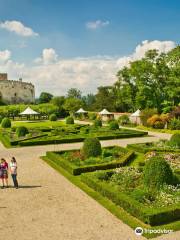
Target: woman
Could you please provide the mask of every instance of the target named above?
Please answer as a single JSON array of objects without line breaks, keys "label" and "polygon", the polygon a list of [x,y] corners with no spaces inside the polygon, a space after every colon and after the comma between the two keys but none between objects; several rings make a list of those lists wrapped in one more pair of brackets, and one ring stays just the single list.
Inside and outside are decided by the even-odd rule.
[{"label": "woman", "polygon": [[1,172],[0,177],[2,180],[2,186],[3,184],[2,188],[6,187],[5,186],[5,182],[6,184],[7,189],[8,187],[8,164],[4,158],[1,159],[0,167],[1,171],[0,172]]},{"label": "woman", "polygon": [[17,190],[18,187],[17,174],[17,163],[15,157],[12,157],[10,164],[10,170],[12,178],[14,185],[14,186]]}]

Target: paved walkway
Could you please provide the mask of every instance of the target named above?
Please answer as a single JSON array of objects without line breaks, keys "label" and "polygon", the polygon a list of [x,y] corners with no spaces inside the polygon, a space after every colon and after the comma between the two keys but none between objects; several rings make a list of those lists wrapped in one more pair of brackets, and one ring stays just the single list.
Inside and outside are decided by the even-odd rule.
[{"label": "paved walkway", "polygon": [[[50,167],[46,163],[39,159],[39,156],[45,155],[46,151],[55,150],[77,148],[81,148],[81,143],[65,144],[54,146],[53,145],[32,147],[21,148],[5,149],[0,143],[0,156],[9,159],[13,156],[17,158],[19,166],[18,171],[21,188],[17,190],[12,188],[0,190],[0,239],[13,240],[75,240],[128,240],[145,239],[142,237],[136,237],[133,230],[128,226],[119,220],[108,211],[78,188],[72,184],[65,178]],[[161,137],[157,135],[152,137],[137,138],[106,141],[101,142],[103,146],[112,145],[117,145],[125,146],[129,143],[133,143],[151,141],[157,141]],[[178,240],[180,235],[178,232],[168,236],[162,236],[158,239],[169,239]],[[12,183],[10,178],[10,185]]]}]

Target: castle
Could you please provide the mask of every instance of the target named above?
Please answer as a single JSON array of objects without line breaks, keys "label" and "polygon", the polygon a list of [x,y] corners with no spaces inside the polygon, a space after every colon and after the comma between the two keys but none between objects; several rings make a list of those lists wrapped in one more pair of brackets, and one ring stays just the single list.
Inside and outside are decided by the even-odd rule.
[{"label": "castle", "polygon": [[19,81],[15,80],[8,80],[8,74],[6,73],[0,73],[0,101],[5,103],[7,104],[26,103],[34,103],[35,99],[35,87],[31,83],[23,82],[21,78],[20,77]]}]

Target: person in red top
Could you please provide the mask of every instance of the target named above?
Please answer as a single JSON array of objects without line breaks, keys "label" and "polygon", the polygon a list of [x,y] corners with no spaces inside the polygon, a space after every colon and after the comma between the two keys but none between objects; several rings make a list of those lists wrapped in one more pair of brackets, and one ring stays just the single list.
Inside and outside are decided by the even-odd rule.
[{"label": "person in red top", "polygon": [[6,187],[9,187],[8,186],[8,164],[5,159],[2,158],[1,160],[0,167],[0,177],[2,180],[2,186],[3,184],[2,188],[4,188],[5,187],[5,183],[6,183]]}]

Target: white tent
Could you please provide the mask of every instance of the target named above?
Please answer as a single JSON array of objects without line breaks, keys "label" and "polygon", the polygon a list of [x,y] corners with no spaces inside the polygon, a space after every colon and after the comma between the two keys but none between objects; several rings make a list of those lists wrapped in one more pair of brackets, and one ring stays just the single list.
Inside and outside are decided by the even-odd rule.
[{"label": "white tent", "polygon": [[35,111],[29,107],[27,107],[24,111],[19,114],[20,115],[38,115],[41,114]]},{"label": "white tent", "polygon": [[137,111],[130,115],[130,119],[132,123],[139,124],[141,124],[141,120],[140,115],[141,117],[141,111],[138,109]]},{"label": "white tent", "polygon": [[98,113],[101,115],[111,115],[113,114],[108,111],[109,110],[104,109],[100,112]]},{"label": "white tent", "polygon": [[132,114],[131,113],[131,117],[140,117],[141,116],[141,112],[138,108],[138,110]]},{"label": "white tent", "polygon": [[87,111],[86,111],[82,108],[81,108],[77,111],[75,112],[80,114],[81,113],[87,113]]}]

